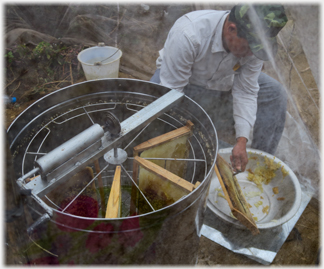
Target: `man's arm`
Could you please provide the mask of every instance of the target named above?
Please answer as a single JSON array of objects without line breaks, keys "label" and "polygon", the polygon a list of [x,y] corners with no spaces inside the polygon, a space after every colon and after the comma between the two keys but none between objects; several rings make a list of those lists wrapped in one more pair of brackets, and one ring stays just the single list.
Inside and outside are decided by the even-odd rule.
[{"label": "man's arm", "polygon": [[231,159],[232,165],[235,171],[244,171],[248,161],[246,150],[246,144],[249,137],[250,131],[254,124],[256,119],[257,105],[257,97],[259,89],[258,79],[263,63],[264,62],[255,58],[243,66],[240,74],[236,75],[234,81],[232,93],[233,95],[233,114],[235,122],[236,138],[236,143],[233,148]]}]

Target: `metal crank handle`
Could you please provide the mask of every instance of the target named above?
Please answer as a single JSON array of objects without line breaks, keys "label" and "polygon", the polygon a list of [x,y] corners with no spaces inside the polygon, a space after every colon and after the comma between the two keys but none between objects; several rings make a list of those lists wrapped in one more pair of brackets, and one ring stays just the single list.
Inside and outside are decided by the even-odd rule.
[{"label": "metal crank handle", "polygon": [[46,213],[44,214],[38,219],[29,227],[28,226],[27,231],[28,235],[31,235],[36,228],[38,226],[45,222],[48,222],[46,221],[50,220],[50,216]]}]

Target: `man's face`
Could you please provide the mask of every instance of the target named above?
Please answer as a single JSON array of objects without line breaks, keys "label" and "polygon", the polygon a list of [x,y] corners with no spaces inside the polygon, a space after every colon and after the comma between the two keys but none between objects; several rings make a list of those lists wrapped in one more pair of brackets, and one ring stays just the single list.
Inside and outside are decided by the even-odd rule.
[{"label": "man's face", "polygon": [[235,56],[238,58],[243,58],[241,57],[249,56],[253,54],[249,47],[249,45],[246,39],[237,37],[237,35],[234,35],[227,40],[227,47],[230,52]]},{"label": "man's face", "polygon": [[237,34],[237,29],[235,25],[227,20],[225,21],[223,32],[223,45],[225,49],[229,52],[230,52],[235,56],[239,58],[252,55],[253,54],[249,47],[247,40],[243,38],[238,37]]}]

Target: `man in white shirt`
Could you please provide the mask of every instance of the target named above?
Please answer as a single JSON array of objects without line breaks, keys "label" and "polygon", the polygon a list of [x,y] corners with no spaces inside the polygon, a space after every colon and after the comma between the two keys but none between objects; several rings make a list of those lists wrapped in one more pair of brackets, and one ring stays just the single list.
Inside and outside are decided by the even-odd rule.
[{"label": "man in white shirt", "polygon": [[287,99],[285,91],[281,84],[269,76],[261,72],[264,60],[268,60],[275,55],[277,48],[276,36],[288,21],[282,5],[235,5],[231,11],[203,10],[191,12],[179,18],[172,27],[162,50],[159,51],[159,56],[157,60],[157,69],[150,81],[177,90],[182,91],[204,108],[211,118],[217,130],[224,127],[224,119],[227,123],[235,120],[236,143],[233,148],[231,159],[234,171],[244,171],[248,161],[246,146],[251,129],[253,128],[252,147],[274,154],[284,128]]}]

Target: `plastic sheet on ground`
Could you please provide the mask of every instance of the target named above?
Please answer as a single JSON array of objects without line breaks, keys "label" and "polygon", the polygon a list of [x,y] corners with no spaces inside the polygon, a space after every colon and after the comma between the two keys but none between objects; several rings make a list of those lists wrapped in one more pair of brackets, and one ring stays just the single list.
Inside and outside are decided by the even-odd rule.
[{"label": "plastic sheet on ground", "polygon": [[220,218],[208,208],[205,214],[204,223],[201,232],[202,235],[216,243],[236,253],[241,254],[262,264],[267,265],[271,264],[283,244],[287,239],[294,226],[304,211],[309,202],[312,197],[312,193],[307,192],[303,192],[301,204],[299,209],[295,216],[287,222],[280,226],[270,229],[260,230],[260,235],[253,236],[250,231],[237,228],[233,225],[228,223]]}]

